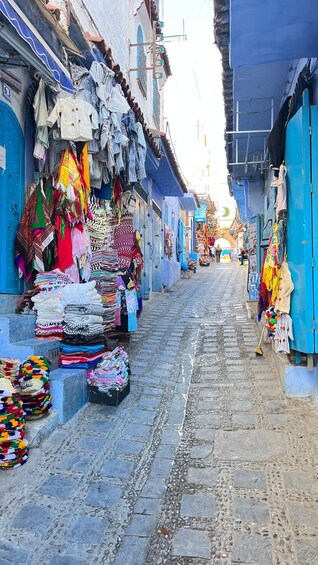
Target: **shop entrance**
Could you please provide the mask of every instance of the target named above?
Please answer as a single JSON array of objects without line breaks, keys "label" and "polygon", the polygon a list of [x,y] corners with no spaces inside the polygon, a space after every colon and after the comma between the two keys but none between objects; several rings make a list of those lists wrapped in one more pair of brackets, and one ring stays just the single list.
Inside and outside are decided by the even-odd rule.
[{"label": "shop entrance", "polygon": [[[146,299],[149,298],[149,245],[147,245],[147,241],[149,241],[147,226],[149,224],[148,219],[148,203],[136,192],[136,211],[134,217],[134,229],[138,230],[142,236],[141,240],[140,245],[144,260],[144,266],[142,274],[142,278],[140,287],[141,289],[142,297]],[[139,189],[140,193],[142,190],[140,187]],[[145,192],[145,199],[147,196]]]},{"label": "shop entrance", "polygon": [[162,276],[161,271],[162,249],[162,226],[161,211],[153,203],[153,261],[152,266],[153,270],[152,277],[152,290],[155,292],[160,292],[162,289]]},{"label": "shop entrance", "polygon": [[303,105],[288,123],[286,134],[286,142],[285,159],[287,170],[288,201],[287,206],[287,259],[295,288],[291,296],[291,316],[293,321],[294,339],[291,347],[298,352],[312,354],[318,351],[318,264],[318,166],[317,162],[318,148],[318,106],[309,106],[309,94],[307,90],[303,94]]},{"label": "shop entrance", "polygon": [[20,294],[22,286],[18,276],[18,272],[14,262],[14,240],[21,217],[24,198],[24,139],[22,130],[18,121],[14,113],[7,104],[0,102],[0,219],[0,293],[11,294]]}]

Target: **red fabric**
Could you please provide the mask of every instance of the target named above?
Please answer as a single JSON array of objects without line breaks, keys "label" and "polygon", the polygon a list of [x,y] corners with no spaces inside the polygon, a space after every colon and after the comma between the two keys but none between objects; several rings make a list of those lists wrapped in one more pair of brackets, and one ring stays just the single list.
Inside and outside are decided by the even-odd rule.
[{"label": "red fabric", "polygon": [[70,226],[62,216],[58,215],[56,217],[55,226],[58,236],[58,261],[54,268],[58,268],[63,271],[72,265],[73,263],[72,247],[71,230]]}]

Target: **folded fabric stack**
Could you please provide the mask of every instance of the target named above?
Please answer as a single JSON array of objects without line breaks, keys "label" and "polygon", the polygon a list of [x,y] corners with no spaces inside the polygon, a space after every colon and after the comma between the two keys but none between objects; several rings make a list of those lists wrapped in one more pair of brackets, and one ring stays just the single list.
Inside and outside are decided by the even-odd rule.
[{"label": "folded fabric stack", "polygon": [[89,368],[96,365],[101,359],[105,350],[105,343],[103,321],[103,311],[102,300],[95,287],[97,282],[92,281],[88,283],[77,285],[72,285],[70,290],[67,286],[64,290],[64,299],[67,304],[65,308],[64,331],[64,337],[61,347],[60,363],[62,368]]},{"label": "folded fabric stack", "polygon": [[116,273],[113,273],[105,271],[96,271],[92,273],[92,277],[96,282],[96,286],[100,295],[101,295],[103,308],[103,319],[104,331],[107,332],[115,327],[115,317],[116,295],[117,286],[116,283]]},{"label": "folded fabric stack", "polygon": [[94,222],[89,222],[88,227],[91,239],[92,249],[92,261],[91,265],[92,269],[91,280],[96,280],[96,288],[101,295],[104,310],[103,315],[103,322],[105,331],[107,332],[115,327],[116,280],[116,275],[119,268],[117,252],[113,249],[114,241],[114,235],[115,221],[113,212],[106,213],[105,208],[98,208],[94,210]]},{"label": "folded fabric stack", "polygon": [[102,360],[95,369],[88,374],[88,384],[91,386],[96,386],[102,392],[109,392],[115,390],[122,390],[128,384],[129,376],[129,364],[128,355],[122,347],[117,347],[111,352],[104,354]]},{"label": "folded fabric stack", "polygon": [[27,461],[28,457],[27,441],[24,440],[25,414],[20,396],[11,382],[10,378],[5,378],[1,376],[0,379],[0,469],[10,469],[19,467]]},{"label": "folded fabric stack", "polygon": [[31,356],[20,366],[20,377],[21,397],[23,404],[23,408],[26,414],[26,419],[37,419],[42,417],[47,414],[52,405],[52,398],[50,392],[49,378],[50,370],[50,362],[47,358],[36,356]]},{"label": "folded fabric stack", "polygon": [[70,284],[74,282],[72,278],[67,274],[63,272],[59,269],[56,269],[51,271],[38,273],[35,280],[35,285],[39,290],[46,289],[51,289],[67,285],[65,284]]},{"label": "folded fabric stack", "polygon": [[68,274],[64,273],[58,269],[51,271],[38,273],[35,280],[35,286],[40,291],[36,296],[32,297],[32,301],[37,312],[37,320],[35,332],[37,337],[56,339],[63,339],[63,330],[64,308],[62,290],[67,285],[71,285],[74,281]]},{"label": "folded fabric stack", "polygon": [[0,378],[5,378],[9,379],[14,388],[17,389],[19,388],[19,374],[20,360],[12,358],[0,358]]},{"label": "folded fabric stack", "polygon": [[[102,298],[103,309],[103,322],[105,331],[107,332],[115,327],[115,317],[116,295],[117,286],[116,281],[117,273],[119,268],[118,261],[118,257],[117,253],[113,251],[100,250],[93,252],[92,274],[91,278],[96,281],[96,287]],[[100,269],[95,269],[97,265]]]},{"label": "folded fabric stack", "polygon": [[34,307],[37,312],[37,318],[35,332],[37,337],[41,337],[59,339],[63,339],[63,331],[64,309],[62,289],[54,289],[50,290],[43,290],[33,297]]}]

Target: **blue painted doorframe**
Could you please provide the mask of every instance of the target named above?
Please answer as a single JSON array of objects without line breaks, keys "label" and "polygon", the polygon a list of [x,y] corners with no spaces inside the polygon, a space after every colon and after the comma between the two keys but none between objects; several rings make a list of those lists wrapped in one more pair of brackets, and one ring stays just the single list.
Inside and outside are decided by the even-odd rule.
[{"label": "blue painted doorframe", "polygon": [[24,138],[22,130],[18,121],[13,111],[7,104],[0,102],[0,146],[5,147],[5,169],[0,168],[0,262],[1,266],[0,271],[0,293],[11,294],[20,294],[22,289],[22,284],[18,277],[18,272],[14,262],[14,241],[21,217],[24,200]]},{"label": "blue painted doorframe", "polygon": [[318,201],[316,196],[313,201],[312,188],[311,163],[316,160],[312,160],[311,131],[311,119],[317,120],[317,108],[309,106],[308,90],[303,93],[303,105],[287,125],[285,159],[287,170],[288,207],[287,223],[288,227],[287,240],[287,259],[295,288],[291,297],[291,316],[293,321],[294,339],[292,346],[296,351],[311,354],[315,352],[315,339],[314,334],[315,318],[317,314],[317,306],[315,302],[317,298],[317,273],[314,274],[314,250],[317,255],[318,249],[313,242],[318,240],[313,225],[317,226]]},{"label": "blue painted doorframe", "polygon": [[312,210],[313,237],[312,248],[312,254],[313,258],[312,262],[313,278],[313,286],[314,290],[313,295],[314,312],[313,319],[313,328],[315,353],[318,353],[318,106],[311,106],[311,127],[310,131],[311,135],[311,180],[312,202],[313,203]]},{"label": "blue painted doorframe", "polygon": [[179,217],[178,226],[178,236],[181,253],[180,254],[179,261],[181,264],[186,263],[186,229],[184,224],[180,218]]}]

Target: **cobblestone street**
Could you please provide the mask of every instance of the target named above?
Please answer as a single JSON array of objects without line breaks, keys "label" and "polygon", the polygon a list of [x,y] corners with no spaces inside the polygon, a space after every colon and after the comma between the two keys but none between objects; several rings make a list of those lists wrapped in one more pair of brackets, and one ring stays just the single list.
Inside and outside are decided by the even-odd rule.
[{"label": "cobblestone street", "polygon": [[248,318],[245,303],[246,268],[222,263],[202,268],[192,278],[181,280],[171,291],[155,297],[145,305],[138,332],[133,339],[131,393],[117,409],[89,404],[70,422],[56,431],[38,448],[31,451],[28,463],[20,469],[1,473],[0,565],[143,565],[238,564],[316,565],[318,561],[318,413],[311,401],[286,398],[276,373],[273,356],[268,346],[263,357],[256,357],[254,352],[258,339],[256,323]]}]

